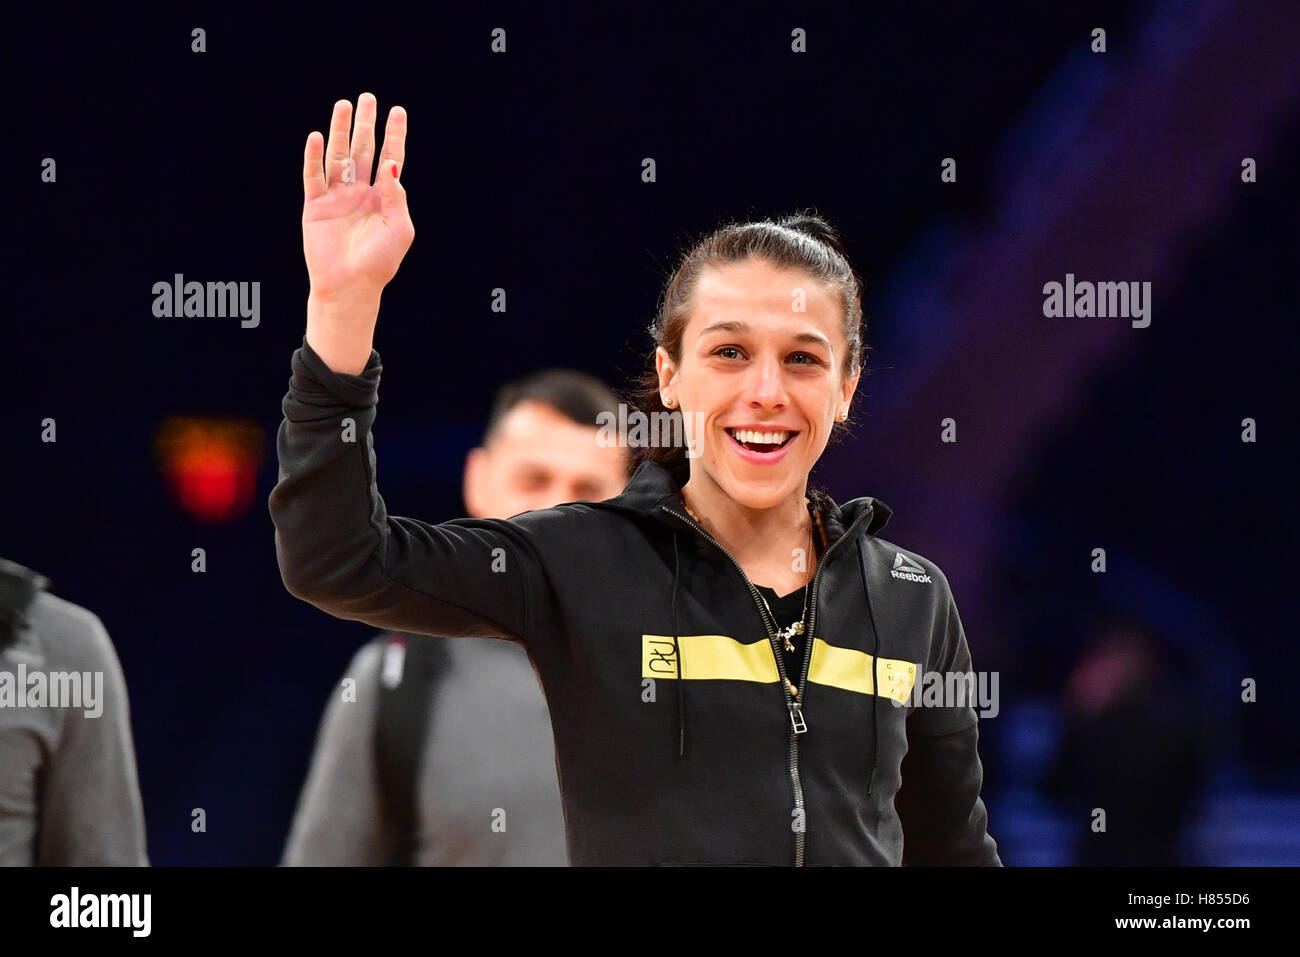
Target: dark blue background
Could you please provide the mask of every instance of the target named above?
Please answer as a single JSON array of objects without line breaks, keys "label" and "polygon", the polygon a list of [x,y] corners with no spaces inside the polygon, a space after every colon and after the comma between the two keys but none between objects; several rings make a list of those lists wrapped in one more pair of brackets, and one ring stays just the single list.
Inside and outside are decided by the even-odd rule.
[{"label": "dark blue background", "polygon": [[[369,628],[332,619],[286,594],[278,575],[266,499],[277,477],[273,441],[308,290],[299,230],[302,146],[309,130],[326,128],[332,101],[368,90],[411,114],[404,181],[418,236],[383,304],[376,342],[386,365],[375,439],[389,511],[434,520],[460,514],[460,469],[500,382],[548,364],[586,368],[620,385],[641,369],[657,295],[683,242],[721,222],[815,207],[840,227],[853,262],[866,277],[872,373],[861,388],[857,440],[829,454],[818,476],[838,499],[875,493],[897,510],[887,536],[948,570],[979,668],[1000,670],[1003,715],[981,725],[992,830],[1008,863],[1067,860],[1060,816],[1032,796],[1037,769],[1053,738],[1055,696],[1080,645],[1107,607],[1145,616],[1185,653],[1206,712],[1224,731],[1218,776],[1201,825],[1242,835],[1194,841],[1203,860],[1300,860],[1297,766],[1294,453],[1300,116],[1293,86],[1284,108],[1247,97],[1233,109],[1259,118],[1254,137],[1231,148],[1259,158],[1259,183],[1243,186],[1236,165],[1222,165],[1218,202],[1187,196],[1197,228],[1170,223],[1149,330],[1110,319],[1119,341],[1093,375],[1070,379],[1071,360],[1027,337],[1022,355],[990,357],[954,344],[987,337],[959,296],[921,310],[916,290],[948,295],[949,263],[996,249],[993,226],[1015,206],[1015,177],[1044,164],[1054,137],[1089,123],[1100,138],[1133,135],[1079,101],[1098,82],[1141,97],[1142,67],[1184,42],[1209,43],[1223,22],[1275,17],[1278,5],[1193,4],[1182,19],[1154,3],[995,4],[714,5],[597,12],[566,4],[455,7],[418,20],[380,6],[301,21],[223,11],[66,21],[55,7],[13,27],[24,92],[11,91],[11,187],[20,200],[8,243],[4,484],[0,553],[50,576],[58,593],[97,612],[115,641],[128,680],[152,860],[160,864],[275,863],[282,847],[324,699]],[[226,525],[199,525],[171,499],[150,450],[160,422],[174,414],[247,416],[264,428],[264,457],[252,510]],[[1018,450],[1016,470],[994,493],[970,478],[1026,372],[1061,369],[1070,400]],[[151,287],[179,272],[194,280],[261,281],[261,326],[242,330],[237,320],[154,318]],[[1151,278],[1141,269],[1095,274],[1049,252],[1050,267],[1015,293],[1025,308],[1000,320],[1044,329],[1040,310],[1045,280]],[[1143,215],[1143,196],[1179,169],[1155,158],[1142,177],[1095,168],[1084,181]],[[969,374],[930,416],[922,360]],[[1104,248],[1124,225],[1098,219],[1080,243]],[[936,445],[941,413],[964,423],[956,448]],[[1196,109],[1185,117],[1189,142],[1214,145],[1219,129],[1198,130]],[[1235,700],[1243,675],[1261,680],[1258,704]],[[1112,572],[1092,576],[1087,553],[1106,545]],[[1063,210],[1082,194],[1067,183],[1046,194]],[[1107,28],[1111,52],[1089,54],[1089,30]],[[940,183],[939,160],[958,157],[958,183]],[[508,29],[508,54],[489,53],[490,29]],[[1257,445],[1238,441],[1243,416],[1260,422]],[[808,30],[809,54],[789,52],[792,27]],[[508,314],[488,311],[493,287],[509,291]],[[58,443],[39,443],[40,419],[57,419]],[[190,549],[207,549],[207,574],[190,573]],[[1027,236],[1045,214],[1037,201],[1021,215]],[[39,182],[40,161],[57,159],[57,184]],[[192,27],[207,29],[207,53],[190,52]],[[190,832],[194,807],[207,809],[208,833]],[[640,182],[644,156],[656,158],[658,182]]]}]

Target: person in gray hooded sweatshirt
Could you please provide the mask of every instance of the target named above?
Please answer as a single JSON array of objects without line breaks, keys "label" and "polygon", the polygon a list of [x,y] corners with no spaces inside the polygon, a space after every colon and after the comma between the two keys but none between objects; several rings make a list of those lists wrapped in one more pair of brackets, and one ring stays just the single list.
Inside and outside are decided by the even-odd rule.
[{"label": "person in gray hooded sweatshirt", "polygon": [[0,559],[0,866],[147,866],[146,837],[124,678],[110,638],[99,618],[88,610],[50,593],[47,578],[14,562]]},{"label": "person in gray hooded sweatshirt", "polygon": [[[513,642],[384,633],[367,643],[355,654],[339,686],[331,695],[284,855],[285,865],[566,865],[565,831],[547,706],[526,653]],[[598,444],[596,424],[603,412],[616,417],[618,397],[595,377],[567,370],[544,370],[499,390],[482,445],[468,453],[462,490],[470,517],[503,518],[569,501],[598,501],[620,493],[628,477],[627,449]]]}]

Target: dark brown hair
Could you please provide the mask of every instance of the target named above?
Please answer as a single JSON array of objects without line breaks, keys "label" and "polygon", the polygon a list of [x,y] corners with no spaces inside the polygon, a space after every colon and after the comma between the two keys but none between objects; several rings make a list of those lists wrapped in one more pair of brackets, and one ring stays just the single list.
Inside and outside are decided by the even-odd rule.
[{"label": "dark brown hair", "polygon": [[[682,339],[689,317],[692,297],[702,271],[710,265],[741,262],[755,256],[778,266],[802,270],[837,294],[843,306],[843,330],[849,345],[842,372],[846,378],[860,369],[869,346],[863,342],[862,281],[847,259],[839,235],[830,223],[810,210],[771,220],[726,224],[693,244],[681,257],[664,288],[655,317],[648,330],[653,340],[648,368],[636,381],[635,406],[648,416],[670,412],[663,406],[655,363],[655,348],[662,346],[675,364],[681,361]],[[638,450],[638,461],[654,461],[665,468],[683,486],[689,476],[689,466],[683,446],[653,446]],[[838,442],[848,431],[848,422],[835,422],[828,442]]]},{"label": "dark brown hair", "polygon": [[617,393],[595,376],[578,370],[550,368],[534,372],[500,387],[495,395],[492,409],[485,430],[484,444],[490,439],[508,413],[523,402],[537,402],[551,407],[577,424],[594,428],[598,425],[600,415],[605,412],[617,417],[619,400]]}]

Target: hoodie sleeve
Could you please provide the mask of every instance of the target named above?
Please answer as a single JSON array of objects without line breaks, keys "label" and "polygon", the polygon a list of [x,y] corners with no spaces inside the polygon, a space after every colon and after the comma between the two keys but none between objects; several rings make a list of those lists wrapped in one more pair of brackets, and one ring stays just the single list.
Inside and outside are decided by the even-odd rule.
[{"label": "hoodie sleeve", "polygon": [[[987,830],[987,812],[981,797],[983,774],[978,748],[978,719],[970,700],[962,702],[944,701],[941,706],[917,706],[908,719],[908,749],[901,766],[902,785],[894,801],[904,830],[904,866],[1001,866],[996,843]],[[945,582],[946,608],[938,618],[930,671],[941,675],[972,672],[971,656],[957,609]]]},{"label": "hoodie sleeve", "polygon": [[337,617],[364,622],[380,629],[449,636],[491,636],[528,640],[531,599],[547,594],[543,574],[526,525],[509,520],[458,519],[435,525],[389,514],[378,490],[373,431],[382,366],[375,350],[360,375],[333,372],[305,340],[292,356],[292,372],[277,438],[279,481],[269,497],[280,574],[288,592]]},{"label": "hoodie sleeve", "polygon": [[148,866],[145,825],[138,780],[125,678],[110,638],[98,616],[69,602],[50,600],[46,606],[54,609],[42,621],[49,622],[52,633],[42,638],[52,670],[80,672],[91,678],[96,698],[91,708],[73,707],[61,711],[61,727],[57,744],[51,753],[42,784],[38,849],[35,862],[41,866]]}]

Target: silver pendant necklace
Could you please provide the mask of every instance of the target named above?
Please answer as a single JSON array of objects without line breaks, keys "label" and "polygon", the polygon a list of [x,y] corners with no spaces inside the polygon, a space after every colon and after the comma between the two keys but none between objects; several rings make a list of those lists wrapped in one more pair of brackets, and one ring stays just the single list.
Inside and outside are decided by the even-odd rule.
[{"label": "silver pendant necklace", "polygon": [[[809,586],[805,585],[804,605],[800,620],[778,630],[775,636],[783,641],[783,646],[788,653],[796,650],[792,640],[793,636],[802,636],[805,632],[806,626],[807,606],[809,594]],[[765,596],[759,593],[771,617],[775,621],[775,617]]]},{"label": "silver pendant necklace", "polygon": [[[776,636],[782,641],[784,649],[788,652],[792,652],[796,650],[792,640],[796,636],[802,636],[805,632],[809,598],[811,589],[809,584],[805,582],[804,591],[805,589],[803,609],[799,620],[778,630]],[[810,524],[810,554],[815,555],[815,542],[814,537],[815,519]],[[775,623],[776,619],[765,596],[760,591],[760,597],[763,601],[770,617]]]},{"label": "silver pendant necklace", "polygon": [[[808,604],[811,589],[810,584],[806,583],[803,610],[800,620],[777,631],[775,636],[780,639],[785,650],[792,653],[796,650],[792,640],[796,636],[801,636],[805,633]],[[815,529],[820,516],[814,514],[810,500],[806,499],[804,503],[810,507],[810,554],[816,556]],[[702,522],[681,496],[683,504],[696,523],[703,526]],[[760,591],[759,595],[774,623],[776,619],[766,598]]]}]

